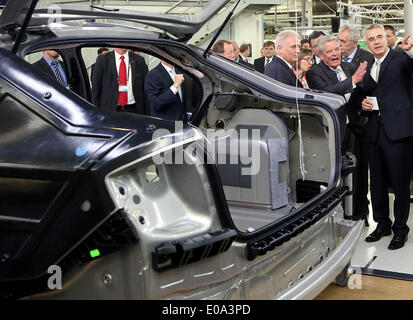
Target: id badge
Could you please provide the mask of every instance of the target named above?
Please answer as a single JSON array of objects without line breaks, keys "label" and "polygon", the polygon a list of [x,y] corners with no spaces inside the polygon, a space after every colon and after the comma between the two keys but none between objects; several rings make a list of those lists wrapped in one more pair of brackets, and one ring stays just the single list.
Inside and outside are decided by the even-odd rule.
[{"label": "id badge", "polygon": [[121,84],[119,87],[119,92],[128,92],[128,87],[124,85],[122,86]]}]

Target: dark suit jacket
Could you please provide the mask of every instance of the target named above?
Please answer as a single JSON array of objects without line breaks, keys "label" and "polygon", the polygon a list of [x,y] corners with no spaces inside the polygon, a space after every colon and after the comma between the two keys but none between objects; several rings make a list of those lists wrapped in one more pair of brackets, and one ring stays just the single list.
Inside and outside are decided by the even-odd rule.
[{"label": "dark suit jacket", "polygon": [[272,61],[272,62],[268,64],[265,68],[265,70],[264,74],[287,85],[296,86],[296,83],[298,87],[302,88],[302,85],[300,81],[297,81],[297,77],[285,62],[277,56],[275,56]]},{"label": "dark suit jacket", "polygon": [[246,66],[250,68],[255,69],[254,65],[251,64],[243,59],[241,55],[239,55],[239,59],[238,63]]},{"label": "dark suit jacket", "polygon": [[[116,111],[118,103],[118,94],[119,90],[118,81],[118,72],[116,69],[115,55],[114,51],[112,51],[98,57],[93,71],[92,84],[92,101],[95,106],[104,110],[111,111]],[[131,67],[132,77],[133,93],[136,104],[136,112],[142,114],[149,114],[144,92],[144,83],[148,70],[147,66],[143,57],[130,52],[128,52],[129,56],[129,62]]]},{"label": "dark suit jacket", "polygon": [[353,64],[358,68],[358,67],[362,62],[367,61],[369,64],[373,62],[374,60],[374,55],[369,52],[358,47],[356,53],[353,58],[351,62]]},{"label": "dark suit jacket", "polygon": [[[391,49],[382,64],[381,64],[378,83],[370,76],[372,64],[368,66],[366,74],[363,81],[363,88],[364,96],[373,96],[377,97],[379,107],[385,131],[388,138],[393,141],[405,138],[413,135],[413,108],[412,103],[409,98],[410,83],[409,82],[410,77],[413,72],[413,58],[409,58],[405,52],[397,52]],[[363,112],[369,116],[369,120],[366,126],[367,136],[369,142],[375,142],[377,137],[378,128],[377,113]]]},{"label": "dark suit jacket", "polygon": [[[32,65],[34,65],[34,66],[51,77],[52,78],[57,81],[56,77],[53,71],[43,57]],[[69,75],[67,71],[67,69],[64,63],[60,59],[59,62],[62,67],[66,77],[69,87],[69,89],[71,85]]]},{"label": "dark suit jacket", "polygon": [[310,88],[321,90],[332,93],[338,94],[343,96],[347,93],[351,93],[350,99],[346,105],[346,111],[351,127],[355,134],[359,135],[362,134],[364,126],[364,115],[360,116],[358,115],[361,108],[361,100],[360,85],[353,89],[352,81],[351,77],[358,68],[352,63],[342,62],[340,65],[346,75],[347,79],[339,82],[335,73],[322,61],[320,63],[312,67],[307,73],[307,81]]},{"label": "dark suit jacket", "polygon": [[255,70],[260,72],[263,73],[264,73],[265,57],[261,57],[254,60],[254,66]]},{"label": "dark suit jacket", "polygon": [[341,95],[352,92],[352,81],[351,77],[356,70],[355,66],[353,64],[344,62],[341,63],[341,67],[346,75],[347,79],[343,81],[339,82],[335,73],[322,61],[308,70],[306,74],[307,81],[310,88],[324,91]]},{"label": "dark suit jacket", "polygon": [[[173,83],[173,82],[170,76],[162,64],[161,62],[156,67],[149,72],[145,81],[145,92],[147,96],[150,107],[150,111],[151,116],[173,121],[180,120],[182,121],[186,120],[185,91],[185,86],[181,85],[183,97],[183,102],[179,99],[178,92],[175,96],[170,89]],[[176,70],[177,75],[178,74],[183,72]]]}]

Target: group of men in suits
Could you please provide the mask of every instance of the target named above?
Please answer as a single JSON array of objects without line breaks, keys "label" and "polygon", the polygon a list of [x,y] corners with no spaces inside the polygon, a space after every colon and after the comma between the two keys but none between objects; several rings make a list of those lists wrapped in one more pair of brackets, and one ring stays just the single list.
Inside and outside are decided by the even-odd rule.
[{"label": "group of men in suits", "polygon": [[[368,168],[370,164],[370,180],[373,217],[378,227],[365,239],[368,243],[377,241],[393,232],[393,237],[387,249],[393,250],[404,247],[409,229],[407,225],[410,203],[410,173],[412,169],[413,103],[410,96],[411,80],[413,72],[413,41],[409,35],[402,42],[401,49],[396,50],[388,46],[385,28],[381,25],[373,24],[364,31],[365,42],[371,53],[361,49],[357,44],[360,37],[357,29],[348,25],[340,28],[337,37],[325,35],[321,32],[315,32],[309,40],[311,48],[316,56],[316,63],[307,73],[307,81],[310,88],[342,95],[346,100],[347,122],[345,136],[343,140],[342,150],[355,152],[359,164],[354,174],[354,218],[365,218],[368,213]],[[264,74],[286,84],[301,87],[294,70],[299,50],[299,37],[295,31],[286,30],[279,33],[275,42],[275,50],[276,54],[271,63],[264,67]],[[388,193],[389,187],[393,189],[395,197],[394,206],[394,224],[389,217],[389,200]]]},{"label": "group of men in suits", "polygon": [[[202,99],[202,93],[199,86],[189,77],[184,76],[182,70],[177,70],[170,64],[162,60],[157,67],[149,71],[144,58],[138,54],[123,48],[116,48],[110,51],[106,48],[99,48],[96,63],[92,67],[91,79],[92,85],[92,103],[98,108],[106,111],[134,113],[153,116],[172,121],[178,120],[187,121],[187,112],[193,112]],[[55,50],[45,50],[41,59],[33,65],[56,80],[62,85],[70,89],[71,85],[68,71],[63,61],[59,61],[59,52]],[[188,84],[183,86],[185,78]]]}]

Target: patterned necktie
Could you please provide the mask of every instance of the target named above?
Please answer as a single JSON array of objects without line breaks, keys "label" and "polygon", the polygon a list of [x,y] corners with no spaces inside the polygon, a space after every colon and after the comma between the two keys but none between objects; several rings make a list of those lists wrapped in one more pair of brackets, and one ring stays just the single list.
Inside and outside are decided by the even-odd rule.
[{"label": "patterned necktie", "polygon": [[53,66],[55,73],[56,78],[61,85],[65,87],[66,87],[66,84],[60,72],[58,67],[58,63],[56,61],[52,61],[51,64]]},{"label": "patterned necktie", "polygon": [[[121,61],[119,71],[119,86],[126,86],[127,84],[127,78],[126,65],[124,60],[124,56],[122,56],[120,57]],[[127,103],[128,98],[127,95],[128,95],[127,91],[123,91],[119,90],[118,102],[122,107],[126,105]]]},{"label": "patterned necktie", "polygon": [[350,58],[348,57],[343,56],[342,59],[342,61],[346,62],[350,62]]},{"label": "patterned necktie", "polygon": [[270,63],[270,59],[268,57],[266,60],[265,66],[266,66]]},{"label": "patterned necktie", "polygon": [[336,74],[338,81],[341,82],[341,80],[342,82],[341,77],[339,73],[339,70],[337,69],[333,69],[333,70]]},{"label": "patterned necktie", "polygon": [[377,81],[378,83],[380,70],[381,60],[377,60],[376,63],[376,83]]}]

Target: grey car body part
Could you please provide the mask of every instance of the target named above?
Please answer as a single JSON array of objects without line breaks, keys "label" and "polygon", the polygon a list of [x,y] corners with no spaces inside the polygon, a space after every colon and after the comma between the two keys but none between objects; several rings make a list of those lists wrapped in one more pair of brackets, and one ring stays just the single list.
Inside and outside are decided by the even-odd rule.
[{"label": "grey car body part", "polygon": [[[196,144],[203,140],[203,128],[186,128],[185,133],[194,132],[176,144],[173,135],[163,137],[161,147],[110,172],[105,178],[105,184],[115,209],[123,209],[131,228],[139,240],[137,244],[73,268],[66,274],[63,289],[31,295],[26,299],[84,299],[88,298],[121,299],[311,299],[323,290],[348,264],[362,231],[362,222],[347,220],[342,204],[345,192],[341,190],[341,198],[331,198],[341,184],[340,132],[344,123],[343,98],[330,94],[286,86],[258,73],[213,54],[203,59],[201,50],[170,39],[162,39],[158,32],[98,23],[92,25],[68,21],[57,27],[32,24],[17,54],[21,57],[30,52],[51,47],[56,49],[97,44],[135,48],[171,62],[197,78],[202,85],[204,97],[213,96],[204,118],[209,128],[216,128],[217,124],[225,128],[259,128],[264,132],[260,139],[260,167],[263,171],[244,185],[232,177],[224,181],[223,187],[237,235],[226,251],[160,272],[153,269],[153,252],[163,242],[174,243],[214,233],[222,229],[222,220],[214,203],[209,181],[200,159],[193,157],[193,165],[160,165],[153,171],[152,155],[162,152],[177,152],[179,147]],[[324,183],[328,186],[303,204],[298,201],[295,181],[300,180],[296,123],[299,111],[302,123],[302,132],[307,173],[306,178]],[[197,28],[178,27],[181,19],[148,15],[149,19],[159,19],[161,23],[150,23],[169,31],[177,38],[184,38]],[[219,105],[219,94],[237,95],[237,103],[227,109]],[[285,241],[266,247],[260,245],[276,238],[283,230],[292,231]],[[312,221],[298,219],[306,211],[324,210],[320,219],[315,213]],[[8,48],[13,44],[12,38],[5,33],[2,38],[3,47]],[[45,36],[35,31],[45,28],[55,36]],[[196,199],[187,194],[187,187],[201,197]],[[280,158],[272,159],[271,153],[276,150],[281,153]],[[133,194],[140,194],[138,202],[129,197]],[[133,20],[134,16],[125,14],[121,19]],[[142,14],[137,20],[139,23],[147,21]],[[85,11],[75,8],[80,18]],[[110,33],[110,37],[96,36],[98,30],[100,35]],[[73,123],[82,125],[81,119],[76,119]],[[91,230],[79,242],[87,237],[95,230]],[[127,193],[120,193],[120,184]],[[45,11],[41,7],[35,15]]]}]

